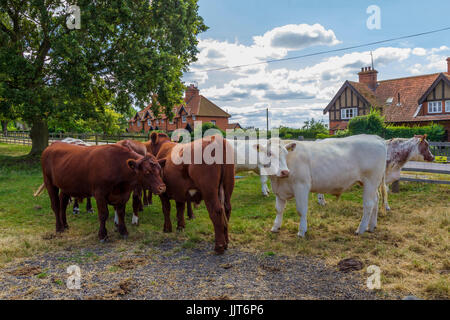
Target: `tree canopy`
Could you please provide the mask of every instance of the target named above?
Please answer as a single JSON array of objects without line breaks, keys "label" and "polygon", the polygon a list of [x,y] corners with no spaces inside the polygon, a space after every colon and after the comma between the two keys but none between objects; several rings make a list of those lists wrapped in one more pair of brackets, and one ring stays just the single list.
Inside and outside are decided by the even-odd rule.
[{"label": "tree canopy", "polygon": [[[170,114],[172,106],[180,102],[184,89],[181,79],[183,73],[196,58],[197,51],[197,35],[207,29],[198,13],[197,0],[120,0],[100,1],[80,0],[76,2],[81,14],[80,29],[68,29],[66,22],[71,13],[66,1],[52,0],[0,0],[0,113],[5,117],[19,117],[31,125],[32,153],[41,153],[48,141],[48,122],[77,121],[81,119],[103,119],[111,112],[128,113],[132,105],[142,107],[157,98],[165,113]],[[154,109],[155,115],[161,110]]]}]

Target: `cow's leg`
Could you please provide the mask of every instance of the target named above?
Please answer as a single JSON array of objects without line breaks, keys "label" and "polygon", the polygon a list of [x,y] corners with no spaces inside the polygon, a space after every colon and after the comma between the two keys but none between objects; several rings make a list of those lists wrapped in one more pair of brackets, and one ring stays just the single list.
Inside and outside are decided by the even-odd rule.
[{"label": "cow's leg", "polygon": [[375,205],[372,210],[369,223],[368,230],[370,232],[374,232],[375,229],[377,225],[378,209],[378,204],[379,198],[377,192],[375,195]]},{"label": "cow's leg", "polygon": [[230,220],[232,206],[231,208],[231,202],[229,198],[227,197],[225,197],[224,207],[227,220],[227,222],[225,225],[225,241],[226,241],[225,245],[225,249],[228,249],[229,239],[228,229],[228,224]]},{"label": "cow's leg", "polygon": [[132,221],[132,225],[138,225],[139,223],[139,213],[140,209],[142,206],[141,198],[141,194],[139,190],[136,188],[133,192],[132,200],[133,214]]},{"label": "cow's leg", "polygon": [[277,214],[275,219],[274,224],[271,230],[271,232],[278,232],[282,224],[283,216],[283,214],[286,204],[287,201],[283,199],[279,198],[279,196],[276,196],[276,208]]},{"label": "cow's leg", "polygon": [[385,187],[386,193],[385,191],[384,200],[384,204],[383,204],[385,207],[386,211],[390,211],[391,209],[389,205],[388,200],[389,187],[386,183]]},{"label": "cow's leg", "polygon": [[87,197],[86,209],[87,213],[94,213],[94,211],[92,207],[91,198],[89,197]]},{"label": "cow's leg", "polygon": [[296,203],[296,208],[300,218],[298,237],[304,237],[306,232],[307,232],[307,218],[308,204],[309,188],[303,185],[296,185],[294,191]]},{"label": "cow's leg", "polygon": [[118,226],[117,226],[119,233],[124,239],[128,238],[128,232],[125,223],[125,209],[126,205],[124,204],[122,205],[117,205],[115,208],[116,213],[118,220]]},{"label": "cow's leg", "polygon": [[210,218],[214,226],[215,236],[215,251],[219,254],[223,254],[227,246],[225,236],[225,228],[227,223],[225,211],[218,198],[217,194],[208,194],[202,191],[202,195],[205,194],[205,204],[209,213]]},{"label": "cow's leg", "polygon": [[147,190],[147,201],[150,206],[152,203],[152,194],[151,190]]},{"label": "cow's leg", "polygon": [[146,207],[149,205],[147,195],[147,193],[146,195],[147,191],[144,187],[142,190],[142,192],[143,206]]},{"label": "cow's leg", "polygon": [[189,198],[187,201],[187,212],[188,218],[189,220],[193,220],[195,217],[194,213],[193,212],[192,206],[192,202]]},{"label": "cow's leg", "polygon": [[325,199],[324,194],[317,194],[318,201],[319,205],[324,206],[326,205],[326,203]]},{"label": "cow's leg", "polygon": [[360,224],[356,232],[356,234],[362,235],[360,234],[362,234],[367,230],[372,211],[373,211],[373,207],[377,205],[377,202],[374,200],[377,199],[377,189],[370,183],[364,183],[363,200],[363,216],[361,220]]},{"label": "cow's leg", "polygon": [[262,192],[264,196],[269,196],[270,191],[267,184],[268,178],[268,176],[266,175],[260,175],[260,180],[261,184]]},{"label": "cow's leg", "polygon": [[185,206],[185,202],[176,202],[177,216],[177,231],[181,231],[184,230],[185,226],[184,214]]},{"label": "cow's leg", "polygon": [[62,222],[60,215],[60,202],[58,192],[59,194],[59,190],[57,187],[47,184],[46,185],[51,202],[51,206],[53,211],[54,211],[56,223],[56,232],[63,232],[64,230],[64,225]]},{"label": "cow's leg", "polygon": [[164,217],[164,224],[163,231],[166,232],[172,232],[172,228],[170,216],[170,211],[171,207],[170,205],[170,201],[169,197],[165,194],[161,194],[163,195],[160,195],[160,200],[161,200]]},{"label": "cow's leg", "polygon": [[78,200],[77,198],[74,198],[73,210],[73,214],[79,214],[80,212]]},{"label": "cow's leg", "polygon": [[60,205],[60,215],[62,223],[65,229],[69,228],[68,227],[66,216],[66,211],[70,197],[70,196],[67,195],[61,192],[60,193],[59,197]]},{"label": "cow's leg", "polygon": [[96,196],[95,199],[96,199],[98,215],[100,224],[100,226],[98,234],[99,239],[101,242],[105,242],[107,238],[107,231],[105,225],[109,215],[109,213],[106,199],[100,196]]}]

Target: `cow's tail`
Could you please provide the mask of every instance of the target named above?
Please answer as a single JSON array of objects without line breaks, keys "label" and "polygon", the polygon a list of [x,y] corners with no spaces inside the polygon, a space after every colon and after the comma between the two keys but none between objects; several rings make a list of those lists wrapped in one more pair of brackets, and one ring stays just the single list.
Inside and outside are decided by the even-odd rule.
[{"label": "cow's tail", "polygon": [[45,185],[43,182],[38,189],[34,194],[34,197],[38,197],[43,191],[45,187]]},{"label": "cow's tail", "polygon": [[222,208],[221,212],[223,217],[224,225],[228,227],[228,218],[226,212],[231,212],[231,197],[234,187],[234,161],[231,165],[226,162],[226,156],[227,152],[233,152],[233,149],[230,149],[227,141],[223,140],[224,146],[223,144],[224,152],[224,162],[221,166],[221,173],[219,185],[218,193],[219,200]]},{"label": "cow's tail", "polygon": [[381,203],[381,213],[382,215],[386,215],[386,205],[385,205],[387,198],[387,190],[385,180],[385,174],[384,172],[382,179],[379,189],[380,193]]}]

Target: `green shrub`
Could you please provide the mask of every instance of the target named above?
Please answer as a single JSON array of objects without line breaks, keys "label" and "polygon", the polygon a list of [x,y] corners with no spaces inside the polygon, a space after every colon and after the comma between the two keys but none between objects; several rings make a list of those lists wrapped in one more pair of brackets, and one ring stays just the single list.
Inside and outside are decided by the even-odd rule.
[{"label": "green shrub", "polygon": [[355,117],[350,120],[348,126],[348,130],[351,135],[364,134],[372,134],[376,135],[383,136],[384,124],[384,119],[379,112],[372,109],[368,115],[360,116]]}]

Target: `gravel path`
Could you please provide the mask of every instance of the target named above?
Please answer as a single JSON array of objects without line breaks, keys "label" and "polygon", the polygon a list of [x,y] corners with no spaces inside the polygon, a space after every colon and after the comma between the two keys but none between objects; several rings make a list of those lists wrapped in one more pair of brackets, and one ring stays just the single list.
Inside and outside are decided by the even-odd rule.
[{"label": "gravel path", "polygon": [[[106,245],[83,249],[67,249],[61,252],[51,253],[8,265],[0,271],[0,299],[377,299],[376,294],[367,290],[364,285],[365,281],[359,273],[343,273],[332,267],[326,266],[321,260],[302,256],[295,258],[244,252],[236,248],[229,249],[225,255],[218,256],[213,253],[209,243],[199,244],[193,249],[184,249],[176,241],[169,241],[141,250],[120,250],[110,245]],[[81,272],[81,288],[77,290],[66,289],[66,280],[69,276],[65,270],[71,265],[79,265]]]}]

